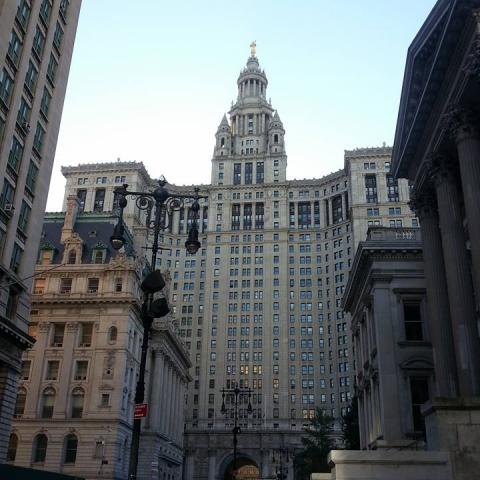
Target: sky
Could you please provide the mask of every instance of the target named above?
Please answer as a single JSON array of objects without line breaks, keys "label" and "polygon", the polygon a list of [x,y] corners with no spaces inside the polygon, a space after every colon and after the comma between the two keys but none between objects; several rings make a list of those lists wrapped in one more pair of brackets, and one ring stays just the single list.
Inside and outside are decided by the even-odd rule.
[{"label": "sky", "polygon": [[217,127],[237,95],[236,81],[250,54],[250,42],[256,41],[258,59],[269,80],[267,95],[283,121],[288,158],[287,179],[318,178],[343,167],[344,150],[371,146],[392,145],[408,47],[434,5],[434,0],[267,0],[229,2],[209,0],[83,0],[58,141],[47,211],[61,211],[64,186],[61,166],[122,160],[143,162],[152,177],[163,175],[173,184],[210,183],[210,165]]}]

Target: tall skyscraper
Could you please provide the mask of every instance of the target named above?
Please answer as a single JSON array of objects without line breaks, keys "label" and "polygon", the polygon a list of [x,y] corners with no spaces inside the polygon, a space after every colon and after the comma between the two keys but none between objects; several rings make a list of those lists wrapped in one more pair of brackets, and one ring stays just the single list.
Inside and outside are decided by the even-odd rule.
[{"label": "tall skyscraper", "polygon": [[0,274],[2,282],[0,294],[0,409],[2,420],[0,424],[0,461],[5,459],[11,420],[15,402],[17,378],[20,372],[21,351],[32,345],[33,340],[27,333],[30,302],[31,277],[36,262],[43,218],[47,197],[80,8],[82,1],[54,0],[31,1],[27,0],[0,0],[0,253]]},{"label": "tall skyscraper", "polygon": [[[302,428],[314,414],[317,405],[338,419],[349,405],[354,390],[349,323],[342,311],[341,303],[356,245],[365,238],[369,226],[415,226],[418,222],[408,207],[408,186],[405,180],[395,181],[389,172],[391,149],[387,146],[346,151],[344,168],[318,179],[287,180],[286,170],[285,129],[278,113],[267,99],[267,78],[253,50],[237,82],[238,96],[229,113],[222,118],[215,135],[211,184],[201,187],[201,193],[209,197],[201,205],[199,228],[202,247],[195,256],[187,255],[183,248],[190,218],[188,206],[172,213],[167,219],[167,228],[161,239],[165,248],[158,261],[160,266],[170,270],[172,278],[170,302],[193,364],[187,402],[185,479],[222,478],[232,467],[232,403],[226,398],[226,415],[221,413],[222,388],[252,388],[252,415],[247,415],[247,398],[242,398],[239,407],[239,421],[238,466],[257,469],[263,478],[274,474],[278,449],[293,451],[301,446]],[[113,210],[115,206],[114,187],[123,183],[143,188],[154,185],[141,163],[117,162],[63,168],[67,180],[65,202],[69,195],[77,195],[85,211]],[[140,248],[144,240],[141,211],[132,204],[125,218]],[[171,189],[192,192],[194,187],[178,187],[171,185]],[[289,479],[294,477],[290,462]]]}]

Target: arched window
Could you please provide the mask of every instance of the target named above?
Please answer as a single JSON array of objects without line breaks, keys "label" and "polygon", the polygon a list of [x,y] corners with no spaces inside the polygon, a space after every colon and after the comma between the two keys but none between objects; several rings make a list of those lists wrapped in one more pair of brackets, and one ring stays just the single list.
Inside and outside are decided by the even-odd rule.
[{"label": "arched window", "polygon": [[279,140],[278,134],[274,134],[274,144],[278,144]]},{"label": "arched window", "polygon": [[76,251],[73,249],[69,251],[68,258],[68,264],[75,264],[76,262],[76,256],[77,258]]},{"label": "arched window", "polygon": [[48,388],[44,390],[42,395],[41,418],[52,418],[55,401],[55,397],[56,391],[52,388]]},{"label": "arched window", "polygon": [[65,440],[64,463],[68,463],[73,464],[76,460],[78,440],[75,434],[70,434],[65,437]]},{"label": "arched window", "polygon": [[41,463],[45,462],[47,449],[48,445],[48,437],[44,434],[39,434],[34,438],[33,449],[33,463]]},{"label": "arched window", "polygon": [[117,329],[115,326],[111,326],[108,332],[108,341],[111,345],[112,344],[116,343],[117,339],[118,330]]},{"label": "arched window", "polygon": [[85,394],[83,388],[76,388],[72,391],[71,406],[71,418],[82,418],[83,415],[84,399]]},{"label": "arched window", "polygon": [[9,438],[9,441],[7,453],[7,462],[14,462],[16,457],[16,453],[18,444],[18,438],[16,434],[12,433]]},{"label": "arched window", "polygon": [[225,145],[225,139],[223,136],[221,139],[221,147],[224,147]]},{"label": "arched window", "polygon": [[16,402],[15,407],[14,413],[14,417],[17,418],[21,417],[24,413],[26,401],[26,390],[24,389],[20,389],[17,394]]}]

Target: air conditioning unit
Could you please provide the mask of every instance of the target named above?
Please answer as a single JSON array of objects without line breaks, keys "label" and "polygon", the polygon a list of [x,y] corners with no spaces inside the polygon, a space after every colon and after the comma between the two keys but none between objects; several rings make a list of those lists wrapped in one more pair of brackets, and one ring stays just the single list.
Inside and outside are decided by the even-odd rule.
[{"label": "air conditioning unit", "polygon": [[54,343],[54,345],[52,346],[57,347],[62,347],[63,345],[63,343]]},{"label": "air conditioning unit", "polygon": [[31,131],[30,130],[30,124],[27,122],[26,121],[22,122],[22,126],[21,124],[23,130],[27,132]]},{"label": "air conditioning unit", "polygon": [[14,212],[15,208],[13,204],[11,203],[6,203],[4,207],[4,211],[10,216],[12,216]]}]

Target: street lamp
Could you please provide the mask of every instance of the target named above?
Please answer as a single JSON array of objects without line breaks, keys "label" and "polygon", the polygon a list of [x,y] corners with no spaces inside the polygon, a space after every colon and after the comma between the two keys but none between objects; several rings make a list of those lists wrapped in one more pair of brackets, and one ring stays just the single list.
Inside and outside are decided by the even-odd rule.
[{"label": "street lamp", "polygon": [[[185,246],[189,254],[195,254],[201,245],[198,239],[197,219],[200,208],[199,199],[204,197],[199,195],[199,189],[195,187],[193,195],[178,194],[169,192],[166,187],[167,183],[163,175],[158,182],[158,186],[151,192],[141,192],[129,191],[127,183],[114,189],[114,194],[118,200],[119,212],[119,217],[110,240],[112,247],[117,251],[125,245],[125,230],[123,216],[124,209],[127,205],[127,196],[135,198],[136,206],[142,211],[146,211],[146,226],[148,230],[153,232],[153,238],[150,271],[143,280],[141,286],[144,296],[141,311],[141,317],[144,330],[138,379],[135,394],[135,405],[144,403],[145,389],[145,372],[149,338],[154,318],[162,318],[169,313],[168,301],[162,297],[156,299],[153,297],[165,287],[165,282],[160,272],[156,268],[157,252],[162,249],[159,245],[159,233],[168,227],[168,217],[176,210],[183,208],[186,200],[194,201],[190,207],[191,215],[191,226]],[[138,455],[141,426],[141,418],[134,418],[129,468],[129,480],[135,480],[137,476]]]},{"label": "street lamp", "polygon": [[247,414],[250,415],[253,411],[251,403],[251,398],[252,390],[249,388],[239,388],[237,384],[234,389],[227,389],[223,388],[221,391],[222,393],[222,400],[221,413],[226,415],[227,411],[225,404],[225,400],[226,394],[233,394],[234,402],[234,426],[232,430],[233,436],[233,451],[234,457],[233,466],[234,478],[236,474],[237,464],[237,445],[238,441],[237,436],[241,433],[241,429],[238,425],[238,404],[239,396],[242,395],[248,394],[248,399]]},{"label": "street lamp", "polygon": [[288,463],[290,460],[290,454],[288,449],[282,448],[273,450],[272,461],[273,464],[277,464],[275,467],[276,478],[279,480],[286,480],[288,476]]}]

